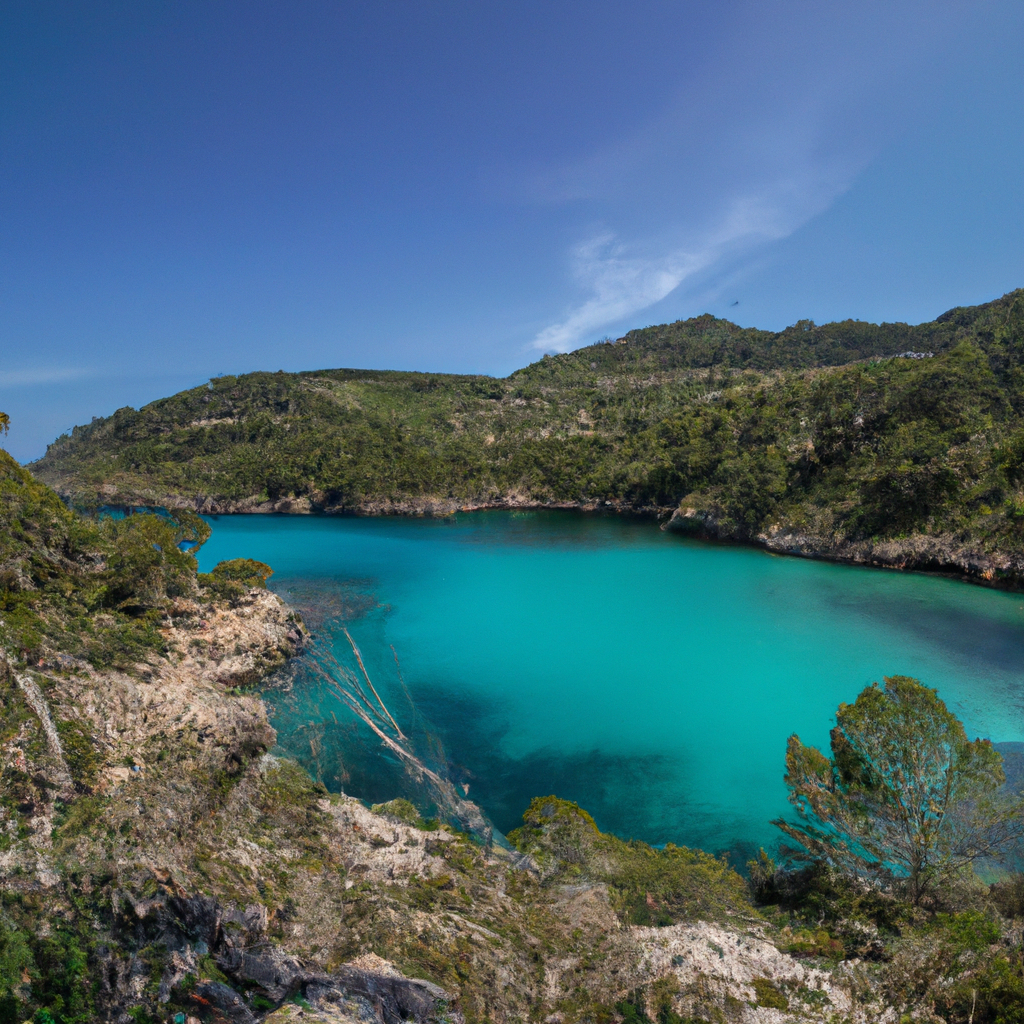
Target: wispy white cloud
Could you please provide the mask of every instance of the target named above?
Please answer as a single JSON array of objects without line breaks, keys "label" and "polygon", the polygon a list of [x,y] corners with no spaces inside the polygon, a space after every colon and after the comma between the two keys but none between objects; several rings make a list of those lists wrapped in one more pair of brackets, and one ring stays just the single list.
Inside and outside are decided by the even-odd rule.
[{"label": "wispy white cloud", "polygon": [[793,174],[768,184],[758,193],[731,199],[710,226],[681,244],[626,243],[609,231],[580,243],[572,254],[573,276],[588,295],[562,319],[540,331],[530,347],[543,351],[569,351],[603,329],[618,323],[666,298],[688,279],[724,260],[789,235],[846,189],[855,169],[849,167],[843,175]]},{"label": "wispy white cloud", "polygon": [[646,123],[575,161],[523,174],[521,201],[578,208],[589,219],[597,211],[606,230],[584,234],[568,255],[578,297],[562,314],[536,333],[530,348],[562,352],[629,324],[636,315],[681,288],[678,307],[689,308],[700,293],[702,302],[775,243],[793,234],[847,191],[887,140],[905,129],[920,90],[906,87],[933,60],[938,43],[951,37],[955,16],[929,20],[918,0],[910,0],[911,9],[886,15],[886,29],[836,3],[822,9],[782,4],[787,16],[755,3],[743,4],[744,16],[730,19],[736,27]]},{"label": "wispy white cloud", "polygon": [[674,251],[654,258],[630,255],[628,247],[618,242],[614,234],[606,233],[579,244],[573,255],[575,278],[592,292],[591,296],[559,322],[548,326],[537,335],[532,348],[548,351],[566,351],[576,346],[583,337],[654,303],[671,293],[685,277],[701,267],[703,255]]},{"label": "wispy white cloud", "polygon": [[[548,351],[566,351],[662,300],[700,272],[713,272],[718,264],[752,254],[769,243],[783,239],[833,203],[848,188],[871,156],[868,149],[854,146],[839,152],[821,152],[814,123],[788,127],[768,143],[746,136],[746,148],[756,171],[715,187],[709,182],[676,206],[675,228],[660,231],[655,238],[636,236],[632,240],[614,232],[604,232],[580,242],[570,254],[572,272],[582,297],[562,318],[539,331],[530,347]],[[784,155],[769,152],[774,147],[784,148]]]},{"label": "wispy white cloud", "polygon": [[12,370],[0,368],[0,389],[21,387],[34,385],[59,383],[67,381],[79,379],[93,375],[94,371],[90,368],[78,367],[37,367]]}]

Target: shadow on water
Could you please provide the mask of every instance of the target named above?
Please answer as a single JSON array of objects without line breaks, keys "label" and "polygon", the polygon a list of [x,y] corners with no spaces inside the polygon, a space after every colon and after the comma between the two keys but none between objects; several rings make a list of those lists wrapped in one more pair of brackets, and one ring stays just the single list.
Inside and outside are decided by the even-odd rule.
[{"label": "shadow on water", "polygon": [[365,617],[372,612],[381,608],[375,593],[376,581],[371,579],[351,579],[330,577],[314,578],[275,575],[268,586],[291,606],[299,609],[307,627],[314,632],[320,631],[333,622],[351,622]]},{"label": "shadow on water", "polygon": [[[701,817],[705,810],[682,799],[664,800],[667,788],[678,793],[682,764],[666,754],[616,754],[594,749],[569,752],[541,749],[516,758],[502,749],[508,726],[492,705],[442,687],[419,684],[416,706],[408,699],[395,711],[415,750],[482,809],[502,834],[518,827],[532,798],[551,793],[578,803],[592,814],[600,827],[625,838],[641,837],[655,845],[680,841],[680,835],[694,833],[694,819]],[[401,795],[412,800],[426,816],[439,811],[431,792],[411,777],[406,765],[387,750],[322,681],[320,674],[303,667],[300,662],[286,687],[264,693],[279,737],[279,748],[332,791],[343,791],[369,803],[381,803]],[[715,853],[728,853],[733,864],[742,864],[757,852],[752,844],[717,831],[702,838],[701,847]],[[432,725],[443,720],[443,729]]]},{"label": "shadow on water", "polygon": [[[901,631],[940,653],[945,659],[976,671],[980,669],[1016,675],[1024,663],[1024,602],[1019,597],[966,588],[952,592],[945,588],[932,594],[894,593],[891,588],[874,588],[851,592],[831,585],[825,588],[824,595],[830,607],[839,611],[859,615],[886,629],[897,622]],[[995,617],[990,599],[983,610],[975,610],[971,605],[981,596],[988,599],[994,597],[1004,602],[1004,614]]]},{"label": "shadow on water", "polygon": [[530,509],[515,511],[493,510],[458,513],[433,522],[440,528],[456,526],[459,544],[525,548],[591,550],[612,547],[621,548],[635,545],[642,546],[650,543],[649,537],[637,529],[638,524],[649,525],[657,522],[655,517],[644,514],[629,516],[607,510],[587,511],[572,509]]},{"label": "shadow on water", "polygon": [[666,807],[660,795],[667,784],[679,778],[680,766],[676,759],[664,754],[616,754],[594,749],[571,752],[544,748],[516,758],[502,748],[509,726],[492,704],[421,681],[417,689],[417,702],[427,720],[445,723],[441,732],[453,774],[469,785],[471,795],[485,807],[497,826],[506,832],[521,825],[522,815],[533,797],[551,794],[574,801],[593,815],[599,826],[624,837],[641,836],[658,844],[679,839],[679,821],[692,815],[692,809],[677,805]]}]

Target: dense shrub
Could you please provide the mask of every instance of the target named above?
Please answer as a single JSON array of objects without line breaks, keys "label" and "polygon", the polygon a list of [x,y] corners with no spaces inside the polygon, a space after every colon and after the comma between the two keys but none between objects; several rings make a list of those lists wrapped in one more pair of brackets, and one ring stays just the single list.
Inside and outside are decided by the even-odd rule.
[{"label": "dense shrub", "polygon": [[215,596],[229,600],[237,600],[251,588],[265,589],[266,581],[273,572],[269,565],[246,557],[219,562],[209,573],[198,574],[198,584]]},{"label": "dense shrub", "polygon": [[174,598],[197,594],[197,565],[194,552],[209,536],[209,526],[199,517],[187,511],[86,516],[67,508],[52,490],[38,482],[4,452],[0,455],[0,646],[32,662],[56,653],[85,657],[97,666],[129,666],[165,645],[158,626],[161,613]]}]

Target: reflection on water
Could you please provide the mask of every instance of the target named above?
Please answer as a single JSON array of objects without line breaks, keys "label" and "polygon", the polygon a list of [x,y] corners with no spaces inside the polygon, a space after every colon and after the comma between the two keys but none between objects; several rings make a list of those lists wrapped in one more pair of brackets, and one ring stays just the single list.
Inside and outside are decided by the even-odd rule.
[{"label": "reflection on water", "polygon": [[[204,570],[222,558],[249,556],[275,566],[271,584],[304,609],[314,629],[339,619],[346,621],[389,708],[420,744],[435,743],[435,756],[504,831],[515,826],[530,797],[554,792],[588,807],[603,828],[658,843],[673,841],[715,850],[748,850],[775,840],[768,820],[787,810],[782,775],[786,737],[796,731],[805,742],[825,745],[837,704],[884,675],[911,674],[936,687],[973,734],[1024,742],[1024,601],[1019,597],[938,578],[840,566],[697,542],[664,533],[648,521],[538,511],[530,514],[480,513],[438,520],[244,516],[213,518],[213,536],[199,556]],[[280,741],[328,785],[373,801],[389,800],[405,785],[403,770],[314,677],[300,673],[290,694],[271,694]],[[413,704],[402,693],[392,649],[397,652]]]}]

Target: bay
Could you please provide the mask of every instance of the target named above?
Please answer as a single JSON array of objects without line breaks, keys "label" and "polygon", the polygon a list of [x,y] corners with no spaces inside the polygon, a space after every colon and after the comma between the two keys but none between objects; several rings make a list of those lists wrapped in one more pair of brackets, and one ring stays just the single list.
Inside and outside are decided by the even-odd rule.
[{"label": "bay", "polygon": [[[588,808],[603,829],[654,843],[674,842],[743,858],[777,840],[769,820],[788,811],[782,773],[788,735],[825,747],[838,704],[885,675],[910,674],[936,689],[974,734],[1004,741],[1024,741],[1024,598],[941,578],[836,565],[682,538],[646,520],[565,512],[465,513],[444,519],[251,516],[211,516],[212,536],[198,555],[204,572],[222,559],[251,556],[274,567],[270,585],[299,604],[313,596],[345,620],[390,708],[442,744],[451,772],[503,832],[515,827],[531,796],[554,793]],[[287,701],[268,693],[281,745],[330,786],[369,800],[389,799],[402,787],[402,772],[331,692],[301,673]],[[397,654],[411,704],[398,685]]]}]

